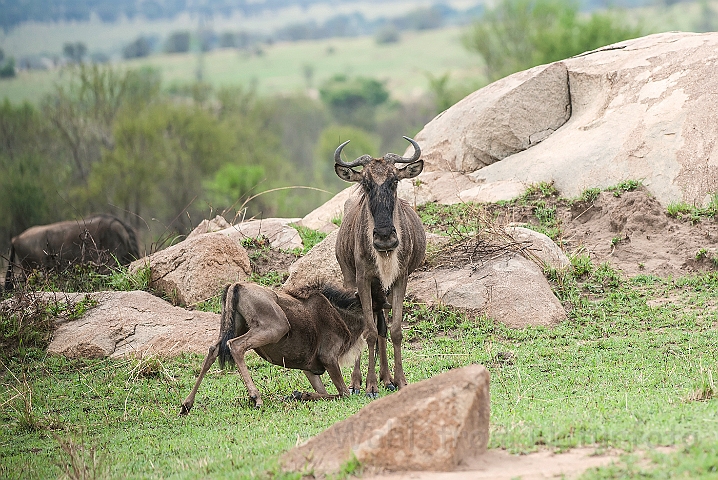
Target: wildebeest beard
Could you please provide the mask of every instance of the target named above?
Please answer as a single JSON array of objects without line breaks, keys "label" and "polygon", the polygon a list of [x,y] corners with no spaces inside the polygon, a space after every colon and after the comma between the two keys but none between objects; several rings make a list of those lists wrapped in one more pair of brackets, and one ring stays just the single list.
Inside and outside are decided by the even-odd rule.
[{"label": "wildebeest beard", "polygon": [[394,225],[393,214],[395,209],[397,180],[395,176],[389,176],[381,185],[371,180],[365,178],[363,187],[368,194],[370,212],[374,221],[373,242],[374,248],[379,251],[389,251],[394,250],[398,245],[399,241]]}]

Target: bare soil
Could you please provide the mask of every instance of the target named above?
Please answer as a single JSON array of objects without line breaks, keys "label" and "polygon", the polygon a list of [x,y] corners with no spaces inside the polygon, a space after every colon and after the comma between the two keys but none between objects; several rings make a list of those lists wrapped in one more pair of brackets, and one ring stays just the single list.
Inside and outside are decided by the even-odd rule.
[{"label": "bare soil", "polygon": [[644,274],[665,277],[683,276],[709,270],[716,270],[715,258],[718,245],[718,224],[714,219],[704,218],[694,224],[688,219],[672,218],[664,207],[643,188],[616,196],[610,192],[602,192],[594,202],[577,204],[558,210],[564,225],[563,247],[568,253],[583,252],[589,254],[594,264],[608,262],[628,277]]},{"label": "bare soil", "polygon": [[[601,451],[588,447],[572,449],[563,453],[555,453],[549,450],[543,450],[525,455],[513,455],[503,450],[493,449],[471,460],[459,470],[452,472],[402,472],[364,475],[364,479],[379,480],[509,480],[519,478],[523,480],[536,480],[557,478],[568,479],[577,478],[588,469],[619,463],[623,452],[615,450]],[[659,450],[666,453],[674,451],[672,447],[663,447]],[[642,456],[642,452],[633,452],[634,455]]]},{"label": "bare soil", "polygon": [[[675,218],[668,215],[666,206],[661,205],[644,187],[626,192],[601,192],[594,201],[572,202],[553,197],[545,199],[546,207],[555,209],[561,232],[557,241],[565,253],[589,255],[595,267],[605,261],[628,277],[639,275],[652,275],[660,277],[671,277],[682,276],[718,269],[713,259],[717,257],[718,245],[718,223],[715,218],[702,218],[695,223],[687,218]],[[520,205],[505,207],[492,207],[508,222],[538,224],[535,205]]]}]

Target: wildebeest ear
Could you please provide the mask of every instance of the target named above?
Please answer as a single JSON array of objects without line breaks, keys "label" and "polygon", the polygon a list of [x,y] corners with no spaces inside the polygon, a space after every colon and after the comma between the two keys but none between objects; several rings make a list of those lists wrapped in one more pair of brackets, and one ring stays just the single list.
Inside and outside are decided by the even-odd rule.
[{"label": "wildebeest ear", "polygon": [[424,164],[422,159],[417,161],[409,164],[404,168],[398,170],[398,177],[401,181],[401,179],[414,178],[422,172]]},{"label": "wildebeest ear", "polygon": [[360,182],[363,176],[358,172],[355,171],[351,168],[337,164],[335,164],[335,171],[338,176],[343,180],[350,182]]}]

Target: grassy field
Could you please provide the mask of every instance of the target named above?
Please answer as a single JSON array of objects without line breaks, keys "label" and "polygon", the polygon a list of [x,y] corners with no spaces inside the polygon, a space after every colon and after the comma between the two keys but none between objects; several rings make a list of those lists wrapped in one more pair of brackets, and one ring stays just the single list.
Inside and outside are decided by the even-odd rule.
[{"label": "grassy field", "polygon": [[[621,464],[587,471],[583,478],[715,478],[718,473],[718,328],[718,272],[679,278],[621,277],[606,264],[593,265],[584,258],[574,258],[576,269],[566,276],[553,275],[555,292],[569,312],[568,320],[553,328],[509,329],[486,318],[469,316],[448,308],[407,304],[404,365],[410,384],[447,370],[478,362],[491,372],[491,408],[490,447],[525,453],[544,447],[556,451],[583,445],[624,451]],[[26,357],[13,359],[0,374],[0,471],[1,478],[51,478],[65,473],[71,478],[80,478],[76,472],[88,471],[86,478],[250,478],[291,477],[278,471],[277,455],[359,410],[368,400],[361,395],[332,402],[301,403],[284,399],[293,391],[310,389],[302,373],[269,365],[252,353],[247,364],[266,402],[261,410],[250,409],[245,388],[235,370],[221,371],[215,366],[204,381],[189,417],[177,417],[179,405],[191,388],[203,358],[195,355],[119,360],[66,360],[31,349]],[[421,212],[425,215],[458,215],[457,206]],[[659,453],[657,446],[675,446],[675,453]]]},{"label": "grassy field", "polygon": [[[485,85],[481,57],[464,49],[459,40],[463,28],[451,27],[439,30],[403,33],[399,43],[378,46],[372,37],[343,38],[264,45],[260,54],[228,50],[215,50],[201,57],[197,54],[153,55],[143,59],[118,62],[117,66],[132,68],[151,66],[161,70],[165,88],[187,85],[196,81],[198,68],[202,64],[202,79],[216,87],[256,84],[259,92],[266,95],[310,91],[335,74],[360,75],[384,80],[395,98],[401,99],[428,90],[428,74],[437,77],[450,72],[452,85],[461,84],[467,92]],[[105,49],[116,49],[144,32],[142,24],[132,23],[108,25],[96,21],[80,25],[28,25],[0,36],[0,43],[9,55],[24,51],[22,46],[37,43],[32,52],[46,51],[69,40],[75,41],[87,34],[90,52]],[[655,7],[629,10],[625,13],[642,25],[645,33],[674,30],[697,31],[718,29],[716,18],[718,2],[700,3],[678,3],[666,8]],[[43,95],[52,91],[54,83],[62,79],[57,71],[22,71],[15,79],[0,80],[0,99],[8,98],[13,102],[29,101],[36,104]],[[157,25],[158,33],[165,36],[177,28],[188,29],[191,24],[190,18],[180,17],[176,23]],[[227,29],[238,29],[236,22],[227,24]],[[401,8],[409,8],[412,2],[405,2]],[[297,13],[288,12],[284,21]],[[467,7],[461,2],[455,2],[457,7]],[[221,32],[223,24],[218,24],[215,28]],[[135,32],[128,40],[128,31]]]},{"label": "grassy field", "polygon": [[[157,55],[120,63],[120,67],[135,68],[150,66],[161,71],[165,88],[190,84],[196,81],[198,65],[203,64],[203,80],[216,87],[256,84],[260,94],[292,93],[318,87],[325,80],[337,74],[358,75],[384,80],[394,98],[402,98],[428,90],[428,74],[437,77],[451,72],[451,81],[469,84],[478,88],[483,80],[480,57],[467,51],[460,43],[461,28],[450,28],[425,32],[409,32],[402,35],[400,42],[387,45],[377,45],[371,37],[336,39],[275,44],[263,47],[261,56],[229,49],[212,51],[200,57],[196,54]],[[43,94],[49,92],[60,78],[57,71],[42,72],[20,72],[17,78],[0,81],[0,98],[8,98],[13,102],[37,102]],[[306,69],[313,71],[309,83],[305,74]]]}]

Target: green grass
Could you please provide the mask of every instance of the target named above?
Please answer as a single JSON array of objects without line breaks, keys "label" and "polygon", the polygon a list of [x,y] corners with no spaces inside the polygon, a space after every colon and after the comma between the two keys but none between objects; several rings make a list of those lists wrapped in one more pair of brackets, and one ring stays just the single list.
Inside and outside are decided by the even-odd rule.
[{"label": "green grass", "polygon": [[[307,65],[313,69],[312,87],[317,88],[321,83],[337,74],[355,75],[380,79],[385,82],[393,97],[401,99],[414,94],[417,89],[426,92],[429,87],[429,73],[435,76],[451,72],[451,82],[467,83],[478,88],[483,82],[480,57],[467,51],[460,43],[460,28],[449,28],[432,31],[403,33],[400,43],[377,46],[372,37],[344,38],[276,44],[263,47],[263,55],[251,55],[228,49],[209,52],[203,58],[204,69],[203,80],[214,87],[256,85],[259,93],[265,95],[284,93],[304,92],[308,87],[304,72]],[[159,54],[142,59],[120,62],[121,67],[134,68],[150,66],[161,71],[164,88],[174,88],[195,83],[198,63],[197,54]],[[6,96],[14,102],[29,101],[36,104],[42,93],[51,92],[53,83],[59,78],[57,72],[32,72],[22,74],[14,79],[0,81],[0,100]]]},{"label": "green grass", "polygon": [[714,218],[718,216],[718,194],[712,194],[708,205],[704,207],[699,207],[694,205],[690,205],[684,202],[671,202],[666,208],[668,216],[689,221],[692,223],[698,223],[704,218]]},{"label": "green grass", "polygon": [[[546,272],[569,317],[558,326],[511,329],[482,316],[474,316],[445,307],[406,303],[404,366],[410,384],[451,369],[475,363],[486,365],[491,375],[491,418],[489,447],[521,453],[547,448],[557,451],[584,445],[626,452],[620,464],[587,471],[584,478],[715,478],[718,444],[718,390],[718,272],[679,278],[638,277],[623,279],[606,263],[595,265],[580,252],[572,257],[570,272]],[[53,478],[69,472],[88,472],[85,478],[198,478],[252,478],[287,477],[278,470],[278,455],[357,411],[370,401],[361,395],[332,402],[301,403],[285,399],[295,390],[307,391],[310,387],[302,373],[271,365],[251,353],[248,358],[249,369],[266,402],[260,411],[250,408],[247,393],[234,368],[224,372],[214,365],[200,388],[194,408],[187,418],[177,417],[179,405],[190,390],[204,358],[196,354],[167,359],[157,356],[120,360],[71,360],[43,355],[36,347],[30,354],[15,353],[0,369],[0,436],[0,478]],[[476,204],[441,206],[429,204],[418,209],[429,229],[461,235],[480,227],[489,215]],[[546,185],[536,187],[516,206],[532,210],[558,196]],[[197,308],[220,312],[218,296]],[[361,465],[349,461],[343,475],[361,471]],[[674,446],[675,453],[659,453],[657,446]],[[276,281],[269,274],[261,281]],[[326,377],[328,391],[335,391]]]},{"label": "green grass", "polygon": [[[569,276],[556,291],[570,309],[569,319],[554,328],[539,327],[513,330],[482,317],[475,318],[446,308],[407,304],[405,367],[410,384],[471,362],[485,364],[491,373],[491,448],[503,448],[513,452],[527,452],[546,447],[558,450],[586,444],[631,451],[663,445],[676,445],[678,453],[655,456],[656,464],[630,464],[590,472],[589,478],[619,477],[638,470],[647,478],[667,478],[685,471],[708,477],[714,464],[702,452],[718,452],[718,429],[708,428],[718,421],[715,382],[718,377],[717,273],[668,280],[645,276],[622,280],[606,265],[599,265],[577,280]],[[247,364],[266,402],[260,411],[251,409],[239,375],[213,368],[200,389],[194,409],[185,419],[177,416],[179,405],[191,388],[203,357],[188,354],[177,358],[77,361],[55,357],[13,362],[0,375],[0,420],[7,428],[0,429],[0,475],[4,478],[56,478],[65,464],[97,461],[107,477],[173,478],[227,478],[272,477],[277,471],[277,455],[357,411],[369,402],[363,395],[330,402],[302,403],[284,400],[292,391],[310,388],[302,373],[273,366],[251,354]],[[85,457],[71,456],[68,441],[82,447]],[[654,305],[652,298],[671,299]]]}]

